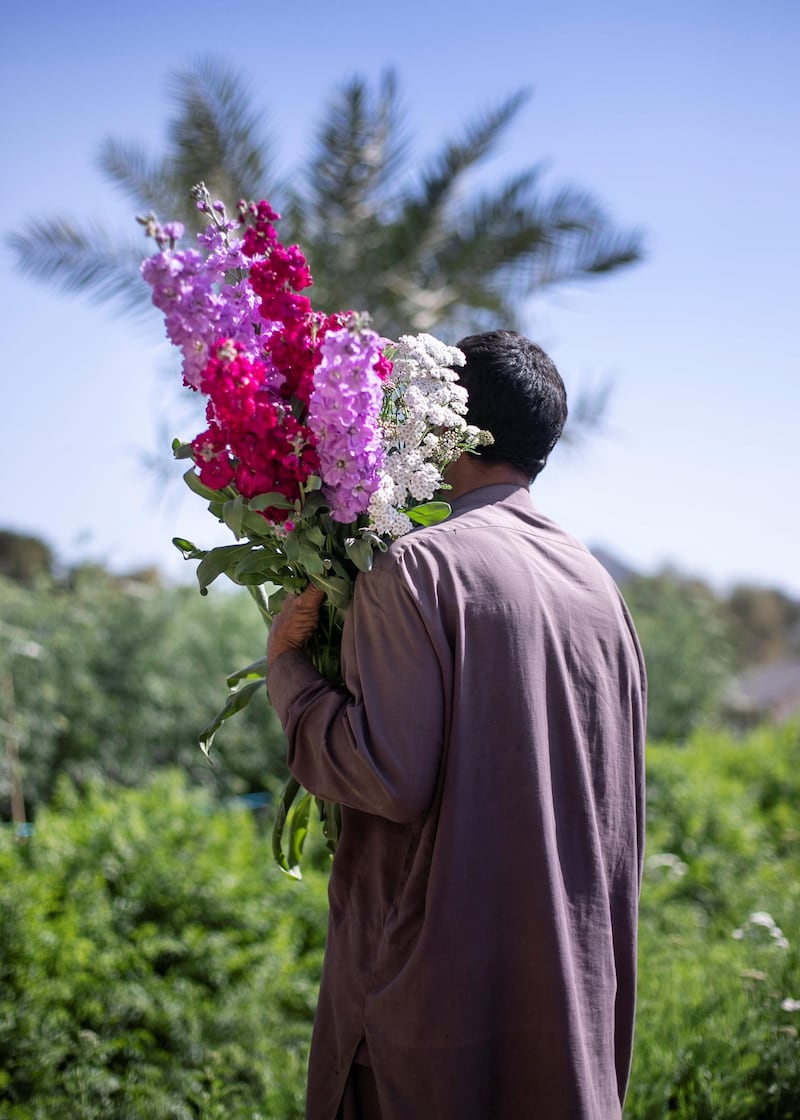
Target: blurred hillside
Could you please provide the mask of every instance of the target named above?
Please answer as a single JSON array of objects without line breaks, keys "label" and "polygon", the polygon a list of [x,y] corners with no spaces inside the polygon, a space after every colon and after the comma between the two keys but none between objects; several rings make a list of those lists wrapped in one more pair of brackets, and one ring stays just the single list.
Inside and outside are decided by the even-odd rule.
[{"label": "blurred hillside", "polygon": [[595,548],[594,553],[621,589],[634,617],[646,657],[650,686],[650,738],[680,738],[704,721],[720,722],[739,731],[765,721],[782,723],[800,714],[800,601],[777,589],[755,584],[740,584],[725,593],[716,592],[708,583],[669,569],[655,576],[643,576],[606,551]]}]

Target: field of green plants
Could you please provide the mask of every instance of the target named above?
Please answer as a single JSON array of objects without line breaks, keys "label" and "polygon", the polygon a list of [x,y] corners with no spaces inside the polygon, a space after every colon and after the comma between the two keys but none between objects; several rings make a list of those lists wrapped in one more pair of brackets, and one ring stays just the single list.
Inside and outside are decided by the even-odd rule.
[{"label": "field of green plants", "polygon": [[51,807],[40,812],[33,837],[21,844],[5,829],[0,867],[0,1116],[5,1120],[190,1118],[272,1120],[302,1116],[304,1066],[324,943],[325,901],[323,875],[312,876],[299,885],[272,869],[270,850],[248,809],[216,806],[205,791],[188,789],[182,774],[161,772],[145,789],[121,789],[92,784],[81,798],[62,782]]},{"label": "field of green plants", "polygon": [[[324,871],[311,871],[299,885],[273,870],[265,829],[250,811],[188,786],[181,773],[163,771],[142,788],[126,789],[96,780],[80,793],[64,778],[29,839],[20,842],[6,825],[0,851],[0,1116],[1,1120],[202,1118],[206,1120],[291,1120],[302,1115],[304,1068],[322,955],[326,904]],[[745,740],[699,731],[685,746],[650,746],[648,850],[641,913],[640,986],[636,1048],[626,1116],[630,1120],[753,1120],[800,1117],[800,728],[758,731]]]},{"label": "field of green plants", "polygon": [[648,842],[640,922],[640,972],[636,1046],[626,1117],[644,1120],[673,1117],[683,1120],[762,1120],[800,1116],[800,727],[757,731],[744,740],[698,731],[685,747],[653,746],[648,749]]}]

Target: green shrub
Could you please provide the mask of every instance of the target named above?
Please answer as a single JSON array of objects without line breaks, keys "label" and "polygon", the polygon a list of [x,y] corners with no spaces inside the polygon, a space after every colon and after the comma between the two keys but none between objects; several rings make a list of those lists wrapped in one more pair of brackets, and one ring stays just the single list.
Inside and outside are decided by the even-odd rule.
[{"label": "green shrub", "polygon": [[0,1115],[11,1120],[114,1118],[289,1118],[302,1116],[305,1063],[322,957],[326,909],[324,876],[311,874],[300,887],[272,869],[268,841],[258,835],[248,811],[215,809],[205,793],[187,790],[182,777],[163,772],[144,790],[111,790],[93,782],[81,798],[62,782],[53,808],[41,812],[34,836],[23,845],[15,844],[6,829],[0,861]]},{"label": "green shrub", "polygon": [[[0,675],[13,680],[22,780],[29,813],[49,800],[58,777],[64,773],[79,781],[97,773],[126,784],[140,784],[155,767],[179,766],[196,782],[225,796],[265,789],[276,776],[285,777],[285,738],[264,694],[256,697],[248,708],[226,724],[215,743],[213,768],[198,748],[197,736],[226,700],[225,676],[263,654],[266,634],[260,615],[246,592],[228,593],[213,588],[206,599],[193,588],[163,588],[153,584],[115,579],[100,570],[75,573],[70,587],[44,582],[28,589],[0,578]],[[9,804],[0,773],[0,814],[8,816]],[[0,719],[9,719],[5,695],[0,696]]]},{"label": "green shrub", "polygon": [[640,970],[636,1046],[626,1117],[630,1120],[774,1120],[800,1117],[800,968],[800,834],[796,812],[800,799],[800,735],[797,728],[759,732],[742,741],[711,733],[696,734],[685,748],[652,745],[648,750],[648,848],[640,920]]},{"label": "green shrub", "polygon": [[[0,843],[0,1120],[203,1118],[207,1120],[291,1120],[302,1115],[305,1063],[322,957],[326,910],[324,873],[311,871],[299,886],[273,870],[267,839],[243,809],[226,809],[173,773],[161,772],[141,791],[92,783],[80,794],[62,780],[52,806],[40,812],[33,837],[20,845],[7,827]],[[757,732],[744,741],[709,733],[696,734],[683,749],[659,744],[648,748],[648,844],[640,923],[640,974],[636,1045],[625,1120],[786,1120],[800,1116],[800,738],[798,728]]]},{"label": "green shrub", "polygon": [[682,741],[698,727],[719,719],[724,690],[732,669],[732,648],[726,625],[727,619],[721,602],[707,586],[666,573],[656,577],[636,577],[624,585],[624,596],[632,614],[643,650],[648,673],[648,729],[652,739]]}]

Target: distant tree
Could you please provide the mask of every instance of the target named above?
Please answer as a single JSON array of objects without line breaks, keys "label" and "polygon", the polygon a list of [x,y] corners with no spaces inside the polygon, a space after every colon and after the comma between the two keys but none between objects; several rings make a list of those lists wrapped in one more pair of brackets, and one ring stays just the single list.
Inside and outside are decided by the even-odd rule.
[{"label": "distant tree", "polygon": [[49,546],[39,538],[9,530],[0,530],[0,574],[16,582],[28,585],[34,583],[39,577],[51,575],[53,568],[53,554]]},{"label": "distant tree", "polygon": [[741,584],[734,589],[726,599],[726,608],[729,619],[737,666],[748,667],[800,655],[800,602],[775,589]]},{"label": "distant tree", "polygon": [[632,614],[644,652],[648,676],[648,735],[651,740],[684,740],[694,728],[718,717],[724,688],[731,673],[731,649],[721,603],[704,583],[683,580],[672,574],[664,574],[654,578],[636,577],[625,585],[624,595]]},{"label": "distant tree", "polygon": [[[387,72],[374,89],[358,77],[346,82],[326,105],[308,162],[289,178],[280,173],[248,90],[237,71],[207,59],[173,76],[166,151],[155,158],[136,144],[109,138],[100,146],[99,167],[138,212],[153,210],[162,218],[180,218],[193,230],[200,224],[188,192],[200,179],[230,207],[240,198],[268,197],[283,210],[282,239],[300,241],[315,275],[315,303],[321,310],[369,309],[378,330],[390,335],[427,330],[455,339],[463,333],[493,326],[518,327],[527,298],[558,285],[609,273],[641,259],[642,235],[617,229],[594,198],[584,190],[566,186],[549,194],[542,185],[542,167],[532,166],[495,186],[470,190],[470,174],[491,155],[527,98],[519,91],[472,122],[427,161],[412,160],[395,77]],[[145,305],[150,295],[137,274],[144,244],[84,221],[42,216],[9,237],[21,271],[38,280],[132,308]],[[577,400],[573,415],[588,426],[602,413],[603,392]]]}]

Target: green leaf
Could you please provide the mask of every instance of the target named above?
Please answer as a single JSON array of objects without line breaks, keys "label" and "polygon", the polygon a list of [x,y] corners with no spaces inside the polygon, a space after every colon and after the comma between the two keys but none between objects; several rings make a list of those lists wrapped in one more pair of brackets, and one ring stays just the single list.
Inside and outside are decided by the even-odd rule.
[{"label": "green leaf", "polygon": [[226,524],[231,530],[236,538],[240,539],[242,535],[243,519],[245,507],[241,496],[237,495],[236,497],[225,502],[223,509],[223,517]]},{"label": "green leaf", "polygon": [[327,842],[327,848],[333,854],[336,849],[341,829],[341,809],[338,804],[320,799],[316,800],[323,832]]},{"label": "green leaf", "polygon": [[286,558],[290,563],[295,563],[299,560],[301,544],[298,534],[295,532],[290,532],[283,542],[283,547]]},{"label": "green leaf", "polygon": [[382,552],[386,552],[388,548],[387,542],[375,532],[371,530],[361,530],[361,538],[369,542],[372,546]]},{"label": "green leaf", "polygon": [[213,502],[219,502],[221,498],[227,497],[230,492],[227,488],[224,490],[214,490],[204,485],[201,481],[193,467],[182,476],[188,488],[201,497]]},{"label": "green leaf", "polygon": [[177,460],[193,459],[193,454],[191,443],[185,443],[176,438],[172,444],[173,457]]},{"label": "green leaf", "polygon": [[353,576],[350,564],[344,556],[340,558],[334,552],[331,557],[331,565],[328,575],[332,574],[346,581],[351,586],[353,582]]},{"label": "green leaf", "polygon": [[183,538],[177,537],[171,539],[174,545],[183,555],[185,559],[201,559],[206,556],[206,552],[197,548],[193,543]]},{"label": "green leaf", "polygon": [[269,493],[258,495],[250,499],[248,505],[251,510],[260,511],[273,508],[280,509],[294,509],[294,503],[290,501],[282,494],[275,492],[269,492]]},{"label": "green leaf", "polygon": [[437,524],[446,519],[451,513],[451,507],[448,503],[439,501],[433,501],[409,508],[404,511],[411,520],[418,524],[425,526]]},{"label": "green leaf", "polygon": [[285,572],[284,559],[281,555],[255,548],[238,563],[230,576],[235,582],[245,585],[250,585],[267,582],[280,585]]},{"label": "green leaf", "polygon": [[295,514],[294,520],[299,521],[306,520],[319,512],[320,510],[328,508],[328,503],[321,491],[316,490],[307,497],[300,511]]},{"label": "green leaf", "polygon": [[279,612],[288,593],[286,587],[280,587],[269,597],[268,606],[269,611],[273,617]]},{"label": "green leaf", "polygon": [[201,591],[208,587],[219,575],[233,569],[240,560],[251,551],[252,546],[249,542],[244,544],[220,546],[208,551],[198,566],[196,574]]},{"label": "green leaf", "polygon": [[232,688],[241,681],[258,677],[263,679],[266,675],[267,663],[266,655],[235,672],[226,678],[228,687]]},{"label": "green leaf", "polygon": [[359,570],[366,572],[371,571],[373,560],[373,549],[371,543],[361,538],[348,538],[345,542],[345,550],[348,556]]},{"label": "green leaf", "polygon": [[264,688],[263,680],[257,679],[248,682],[230,694],[223,707],[209,724],[200,732],[198,739],[202,750],[208,757],[215,734],[223,722],[244,708],[250,701],[256,692]]},{"label": "green leaf", "polygon": [[268,572],[253,571],[240,574],[235,569],[233,573],[228,573],[230,579],[238,585],[244,587],[257,587],[267,583],[273,583],[278,581],[274,573]]},{"label": "green leaf", "polygon": [[274,568],[282,562],[283,558],[280,554],[258,547],[251,547],[251,551],[236,565],[236,575],[251,571],[262,571],[268,568]]},{"label": "green leaf", "polygon": [[322,481],[320,477],[315,475],[311,475],[305,480],[304,487],[307,492],[316,491],[320,489],[322,485]]},{"label": "green leaf", "polygon": [[325,568],[320,554],[312,547],[301,540],[299,550],[299,561],[309,576],[319,576],[324,574]]},{"label": "green leaf", "polygon": [[325,592],[328,599],[335,607],[346,609],[350,602],[352,595],[352,580],[339,576],[327,574],[316,576],[312,579],[313,584]]},{"label": "green leaf", "polygon": [[268,540],[273,538],[274,531],[267,521],[258,513],[249,509],[245,508],[243,512],[242,529],[251,539],[263,539]]},{"label": "green leaf", "polygon": [[293,807],[288,816],[288,872],[293,878],[302,879],[300,867],[304,845],[308,834],[311,803],[313,799],[309,793],[305,793],[302,797]]},{"label": "green leaf", "polygon": [[283,851],[283,834],[290,808],[302,787],[296,779],[290,776],[284,787],[279,801],[276,807],[276,811],[272,834],[272,848],[273,856],[278,867],[287,874],[296,879],[301,877],[298,868],[294,871],[290,869]]},{"label": "green leaf", "polygon": [[304,528],[304,536],[305,540],[318,549],[324,549],[326,542],[326,537],[323,531],[319,525],[314,524]]}]

